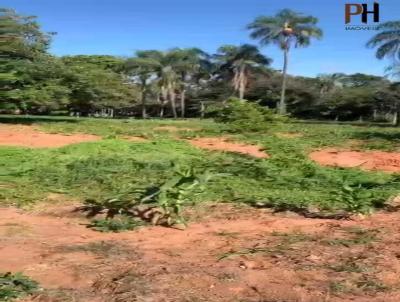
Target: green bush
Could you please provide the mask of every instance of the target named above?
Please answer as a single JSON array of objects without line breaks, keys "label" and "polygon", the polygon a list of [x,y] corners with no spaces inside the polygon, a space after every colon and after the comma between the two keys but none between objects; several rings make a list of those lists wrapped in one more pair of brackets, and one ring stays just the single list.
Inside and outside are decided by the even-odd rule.
[{"label": "green bush", "polygon": [[278,118],[270,109],[263,107],[256,103],[231,97],[226,103],[218,108],[214,108],[212,114],[216,122],[227,124],[227,130],[231,132],[249,132],[264,131],[269,128],[269,122],[276,121]]},{"label": "green bush", "polygon": [[25,295],[34,293],[39,288],[38,283],[32,280],[28,277],[20,273],[13,274],[9,272],[7,273],[0,274],[0,301],[12,301]]}]

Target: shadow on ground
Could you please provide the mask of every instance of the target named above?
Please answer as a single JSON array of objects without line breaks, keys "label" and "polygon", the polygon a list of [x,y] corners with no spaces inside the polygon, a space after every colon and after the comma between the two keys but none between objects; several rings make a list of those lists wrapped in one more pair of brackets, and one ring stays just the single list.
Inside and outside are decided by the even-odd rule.
[{"label": "shadow on ground", "polygon": [[75,123],[79,122],[79,120],[75,118],[63,117],[57,117],[35,116],[6,116],[2,115],[4,116],[0,116],[0,123],[13,124],[19,124],[30,125],[32,124],[45,122],[48,123],[55,123],[60,122]]}]

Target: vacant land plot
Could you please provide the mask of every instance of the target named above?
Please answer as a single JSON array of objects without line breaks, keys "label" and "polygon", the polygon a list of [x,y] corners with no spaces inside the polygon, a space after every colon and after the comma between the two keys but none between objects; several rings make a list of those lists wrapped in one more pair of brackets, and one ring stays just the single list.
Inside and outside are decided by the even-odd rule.
[{"label": "vacant land plot", "polygon": [[89,141],[95,141],[100,139],[98,136],[86,134],[71,134],[67,135],[63,134],[57,134],[45,133],[36,129],[35,127],[23,125],[16,126],[14,125],[8,125],[0,124],[0,145],[11,146],[20,146],[33,148],[54,147],[60,147],[71,144]]},{"label": "vacant land plot", "polygon": [[[38,133],[60,137],[94,137],[92,141],[74,141],[61,145],[36,147],[28,144],[5,144],[0,147],[0,241],[0,271],[22,272],[37,281],[44,289],[25,301],[135,301],[382,301],[399,301],[400,295],[398,243],[399,239],[398,214],[399,175],[376,166],[373,171],[363,169],[363,165],[341,166],[336,153],[331,153],[336,165],[327,167],[314,161],[313,153],[324,149],[350,152],[388,152],[389,160],[396,161],[400,142],[400,132],[397,128],[300,123],[272,123],[268,131],[255,133],[229,134],[229,144],[220,125],[208,120],[154,121],[53,118],[30,118],[0,117],[3,122],[0,138],[12,136],[23,128]],[[202,190],[188,196],[182,213],[190,225],[184,230],[144,224],[132,231],[121,233],[103,233],[87,228],[92,220],[76,209],[86,200],[101,204],[113,201],[124,202],[137,198],[139,192],[152,191],[175,177],[173,171],[176,166],[206,171],[215,175]],[[191,145],[191,141],[224,141],[217,149]],[[249,152],[243,152],[244,148],[253,148],[269,156],[259,157]],[[321,219],[329,217],[347,218],[343,220]]]}]

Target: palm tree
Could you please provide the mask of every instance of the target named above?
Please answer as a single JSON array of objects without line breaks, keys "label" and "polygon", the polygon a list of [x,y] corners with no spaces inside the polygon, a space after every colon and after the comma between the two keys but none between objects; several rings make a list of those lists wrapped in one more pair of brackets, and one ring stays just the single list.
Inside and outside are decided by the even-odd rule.
[{"label": "palm tree", "polygon": [[220,69],[222,72],[226,72],[231,75],[234,91],[238,93],[239,98],[243,100],[249,77],[252,71],[259,69],[268,65],[273,61],[259,52],[259,50],[255,45],[244,44],[239,46],[229,45],[224,45],[219,48],[215,58],[220,65]]},{"label": "palm tree", "polygon": [[150,50],[150,51],[136,51],[136,57],[127,59],[125,63],[123,68],[125,73],[133,80],[139,84],[140,88],[140,96],[142,108],[142,117],[145,118],[147,117],[146,106],[146,96],[148,92],[149,85],[151,84],[151,80],[155,77],[156,72],[160,67],[160,62],[153,57],[155,51]]},{"label": "palm tree", "polygon": [[378,28],[381,31],[375,35],[368,41],[367,46],[373,48],[377,47],[376,56],[378,59],[382,59],[386,57],[393,59],[395,62],[400,60],[400,21],[391,21],[380,24]]},{"label": "palm tree", "polygon": [[320,96],[324,96],[325,94],[330,92],[336,89],[336,88],[343,87],[343,83],[341,81],[346,77],[344,74],[340,73],[335,73],[331,74],[321,74],[317,76],[317,80],[319,84],[320,90]]},{"label": "palm tree", "polygon": [[400,79],[400,62],[397,62],[392,65],[387,67],[385,70],[386,76],[389,77],[397,79]]},{"label": "palm tree", "polygon": [[282,80],[282,86],[279,107],[279,114],[286,114],[285,94],[289,52],[292,46],[297,47],[304,47],[309,46],[312,38],[322,38],[322,30],[316,26],[318,19],[312,16],[306,16],[288,9],[284,9],[279,12],[273,17],[265,16],[261,16],[257,18],[246,27],[251,31],[250,36],[255,39],[259,39],[262,46],[263,45],[274,44],[278,45],[283,52],[284,56],[284,60]]},{"label": "palm tree", "polygon": [[178,77],[179,81],[180,88],[181,116],[183,118],[185,117],[186,97],[186,93],[189,86],[196,76],[200,71],[204,70],[209,63],[209,55],[203,51],[197,48],[184,48],[186,49],[175,48],[168,51],[166,55],[169,60],[169,63],[175,72]]},{"label": "palm tree", "polygon": [[[164,101],[170,101],[172,111],[174,118],[177,118],[176,103],[176,92],[178,80],[178,77],[173,67],[174,59],[170,52],[165,52],[154,50],[146,50],[144,51],[137,51],[137,57],[133,59],[133,63],[138,62],[140,67],[144,66],[143,68],[143,73],[147,76],[147,79],[153,78],[157,82],[161,89],[159,89],[163,96]],[[142,69],[139,68],[139,71],[142,71]]]}]

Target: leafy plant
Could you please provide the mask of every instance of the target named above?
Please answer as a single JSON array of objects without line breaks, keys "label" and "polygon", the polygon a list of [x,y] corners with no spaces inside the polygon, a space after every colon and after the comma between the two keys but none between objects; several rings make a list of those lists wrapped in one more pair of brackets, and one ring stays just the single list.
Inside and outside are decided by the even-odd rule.
[{"label": "leafy plant", "polygon": [[204,190],[207,183],[215,174],[213,174],[208,171],[201,173],[196,172],[193,167],[184,168],[178,167],[175,170],[174,176],[161,185],[160,185],[158,190],[151,194],[144,196],[141,200],[141,202],[153,201],[157,203],[163,211],[163,216],[167,221],[167,225],[171,225],[175,223],[181,223],[186,224],[184,219],[181,214],[183,205],[190,200],[196,194]]},{"label": "leafy plant", "polygon": [[[156,219],[151,219],[153,223],[158,224],[163,220],[170,226],[175,223],[185,223],[181,213],[184,203],[193,199],[193,196],[204,190],[207,182],[215,175],[207,171],[200,173],[196,172],[193,167],[183,168],[176,165],[173,176],[160,185],[143,188],[131,188],[131,197],[117,198],[101,201],[92,199],[86,200],[86,204],[83,208],[83,210],[89,211],[89,216],[94,216],[104,210],[107,214],[107,219],[95,219],[90,226],[100,231],[117,231],[130,229],[135,227],[137,222],[128,219],[127,215],[138,215],[138,206],[144,204],[157,204],[160,211],[152,211],[151,207],[146,210],[157,216]],[[111,219],[116,215],[124,215],[117,219]]]},{"label": "leafy plant", "polygon": [[85,205],[83,208],[83,210],[89,211],[89,216],[94,216],[99,213],[105,210],[108,218],[112,218],[118,214],[124,214],[128,213],[131,208],[137,203],[135,200],[130,200],[115,198],[113,199],[105,200],[101,200],[89,199],[85,200]]},{"label": "leafy plant", "polygon": [[21,297],[25,295],[34,293],[35,291],[39,289],[38,283],[26,276],[21,273],[17,273],[13,274],[10,272],[6,272],[8,273],[0,274],[0,301],[11,301],[17,298]]},{"label": "leafy plant", "polygon": [[94,219],[88,227],[100,232],[118,232],[132,230],[144,225],[143,221],[124,215],[122,215],[117,217],[111,218],[98,219]]}]

